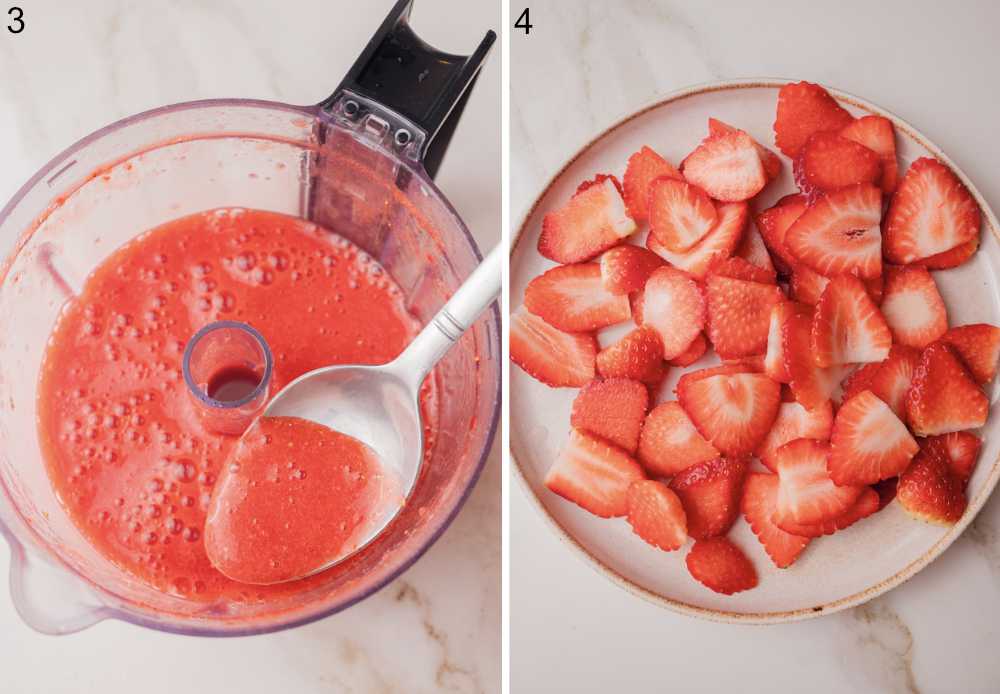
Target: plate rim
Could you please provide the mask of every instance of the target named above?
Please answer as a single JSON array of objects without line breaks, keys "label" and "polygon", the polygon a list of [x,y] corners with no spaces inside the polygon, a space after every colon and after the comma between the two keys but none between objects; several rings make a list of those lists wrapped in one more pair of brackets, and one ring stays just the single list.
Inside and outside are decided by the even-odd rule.
[{"label": "plate rim", "polygon": [[[682,614],[721,623],[762,625],[796,622],[834,613],[863,604],[906,582],[942,554],[964,531],[975,518],[991,495],[1000,479],[1000,456],[995,460],[985,483],[974,499],[970,501],[962,518],[925,552],[892,575],[858,592],[814,607],[780,611],[752,613],[702,607],[664,596],[639,585],[599,559],[566,530],[552,515],[533,490],[508,438],[508,452],[519,486],[562,543],[599,574],[629,593],[655,605]],[[555,184],[575,162],[615,131],[651,111],[677,101],[711,92],[756,88],[776,88],[803,80],[784,78],[741,78],[696,83],[656,97],[637,109],[620,115],[576,150],[548,180],[520,218],[520,222],[511,238],[508,259],[509,263],[524,235],[526,225]],[[984,223],[1000,243],[1000,223],[991,207],[963,170],[924,134],[898,115],[854,94],[822,84],[834,98],[874,115],[880,115],[892,121],[895,129],[902,131],[952,169],[979,205]],[[508,301],[508,319],[511,310]]]}]

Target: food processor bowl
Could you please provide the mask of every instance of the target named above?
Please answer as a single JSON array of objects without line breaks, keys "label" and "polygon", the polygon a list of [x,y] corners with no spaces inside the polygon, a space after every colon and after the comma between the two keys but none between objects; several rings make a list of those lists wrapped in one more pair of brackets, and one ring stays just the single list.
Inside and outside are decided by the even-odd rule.
[{"label": "food processor bowl", "polygon": [[[161,593],[120,568],[92,547],[64,510],[50,483],[36,432],[36,393],[40,366],[50,332],[66,300],[79,291],[89,273],[118,247],[145,231],[176,218],[214,208],[243,206],[307,218],[349,239],[380,262],[404,292],[411,313],[425,324],[481,259],[466,226],[430,179],[493,36],[491,31],[471,57],[436,52],[415,38],[407,23],[411,0],[400,0],[334,95],[320,105],[303,107],[256,100],[208,100],[163,107],[121,120],[77,142],[42,168],[0,212],[0,312],[0,530],[11,547],[10,583],[14,604],[25,622],[42,633],[69,633],[110,617],[161,630],[202,635],[241,635],[283,629],[330,615],[372,594],[406,569],[439,537],[459,509],[482,469],[496,430],[500,395],[500,317],[494,305],[435,368],[437,437],[430,456],[402,512],[370,545],[334,569],[272,591],[247,587],[249,599],[242,603],[207,602]],[[430,64],[432,80],[418,78]]]}]

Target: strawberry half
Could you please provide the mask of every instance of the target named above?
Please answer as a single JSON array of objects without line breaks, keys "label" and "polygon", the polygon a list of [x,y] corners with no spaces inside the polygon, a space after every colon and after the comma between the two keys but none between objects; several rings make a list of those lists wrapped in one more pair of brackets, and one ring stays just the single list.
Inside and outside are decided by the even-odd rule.
[{"label": "strawberry half", "polygon": [[540,317],[555,328],[568,332],[587,332],[626,321],[631,318],[631,310],[627,296],[617,296],[608,292],[603,286],[600,266],[595,263],[558,266],[531,280],[525,290],[524,305],[532,313]]},{"label": "strawberry half", "polygon": [[979,237],[980,210],[967,188],[949,168],[935,159],[925,157],[914,161],[903,177],[891,201],[884,227],[884,249],[886,258],[891,262],[906,265],[948,251]]},{"label": "strawberry half", "polygon": [[775,267],[765,244],[758,230],[753,227],[748,227],[740,244],[735,252],[736,256],[761,269],[773,276],[776,274]]},{"label": "strawberry half", "polygon": [[734,358],[763,353],[766,349],[772,307],[784,300],[784,294],[777,285],[737,279],[716,274],[712,271],[706,280],[705,289],[707,300],[707,337],[721,358]]},{"label": "strawberry half", "polygon": [[700,359],[707,351],[708,345],[703,333],[699,333],[684,352],[669,361],[670,366],[685,367],[691,365]]},{"label": "strawberry half", "polygon": [[878,155],[881,163],[881,175],[878,182],[883,192],[888,195],[895,191],[898,179],[898,167],[896,156],[894,129],[890,120],[879,115],[869,115],[858,119],[849,124],[840,131],[841,136],[867,147]]},{"label": "strawberry half", "polygon": [[756,455],[766,467],[773,471],[776,469],[775,452],[787,443],[802,438],[813,439],[819,441],[828,441],[831,435],[834,419],[832,404],[827,400],[826,403],[811,410],[807,409],[797,402],[782,402],[774,422],[766,437],[757,448]]},{"label": "strawberry half", "polygon": [[950,346],[942,342],[937,342],[926,348],[921,354],[906,400],[907,418],[914,433],[919,436],[928,436],[981,427],[988,417],[989,401]]},{"label": "strawberry half", "polygon": [[791,375],[786,367],[786,362],[783,347],[782,333],[783,327],[788,318],[793,315],[800,315],[806,317],[811,317],[808,308],[798,303],[790,301],[781,301],[772,307],[768,325],[767,344],[764,362],[765,373],[774,380],[780,383],[788,383],[791,379]]},{"label": "strawberry half", "polygon": [[697,541],[686,556],[686,565],[692,577],[713,591],[722,594],[729,595],[754,588],[758,582],[757,575],[752,563],[738,547],[725,537],[716,537]]},{"label": "strawberry half", "polygon": [[510,359],[532,377],[552,387],[580,387],[593,379],[595,371],[595,360],[597,353],[597,341],[591,333],[566,333],[551,326],[542,319],[528,312],[523,306],[510,315]]},{"label": "strawberry half", "polygon": [[918,519],[941,525],[952,525],[961,518],[967,505],[963,484],[959,477],[952,473],[944,459],[932,452],[924,450],[918,453],[909,467],[899,478],[897,486],[897,498],[904,509],[911,515]]},{"label": "strawberry half", "polygon": [[783,530],[772,521],[777,506],[778,480],[777,475],[760,473],[750,473],[746,481],[741,506],[742,512],[747,522],[777,568],[786,568],[792,565],[809,543],[809,538],[794,535]]},{"label": "strawberry half", "polygon": [[714,228],[695,246],[685,253],[676,253],[671,251],[657,241],[655,236],[651,234],[647,236],[646,244],[648,249],[661,257],[677,268],[685,271],[699,279],[703,279],[714,264],[732,255],[742,239],[748,216],[748,205],[744,202],[739,203],[721,204],[717,206],[718,220]]},{"label": "strawberry half", "polygon": [[700,433],[724,455],[736,456],[751,454],[768,433],[776,416],[780,400],[780,385],[761,373],[721,373],[709,376],[678,381],[677,389],[678,400]]},{"label": "strawberry half", "polygon": [[919,349],[923,348],[940,338],[948,330],[948,324],[946,308],[932,276],[925,268],[886,266],[885,271],[885,283],[881,311],[891,331],[895,342]]},{"label": "strawberry half", "polygon": [[774,128],[776,145],[784,154],[794,159],[798,155],[801,148],[813,133],[828,131],[838,132],[853,121],[853,117],[837,103],[829,93],[819,85],[803,81],[784,85],[779,90]]},{"label": "strawberry half", "polygon": [[648,194],[650,183],[657,178],[665,177],[683,180],[681,173],[671,164],[648,146],[643,146],[640,150],[630,156],[623,179],[624,199],[629,214],[636,223],[641,223],[648,220]]},{"label": "strawberry half", "polygon": [[627,519],[636,534],[646,542],[664,551],[672,551],[680,548],[687,541],[687,526],[685,512],[679,497],[663,483],[655,480],[641,480],[632,483],[627,492]]},{"label": "strawberry half", "polygon": [[683,353],[704,327],[706,316],[706,303],[698,284],[687,274],[670,266],[656,269],[647,281],[643,294],[642,323],[646,326],[654,328],[661,338],[664,359],[671,360]]},{"label": "strawberry half", "polygon": [[801,190],[809,194],[815,191],[821,193],[830,192],[852,185],[864,183],[877,183],[881,174],[881,164],[879,156],[867,147],[833,132],[819,132],[811,135],[800,151],[794,162],[795,179]]},{"label": "strawberry half", "polygon": [[977,382],[981,384],[989,383],[996,376],[998,359],[1000,359],[1000,328],[987,324],[980,323],[956,327],[949,330],[942,336],[942,341],[950,345],[961,358]]},{"label": "strawberry half", "polygon": [[580,390],[573,403],[570,422],[574,428],[607,440],[628,452],[635,453],[644,419],[647,411],[649,396],[647,387],[638,381],[623,379],[593,380]]},{"label": "strawberry half", "polygon": [[888,326],[879,309],[873,302],[859,279],[850,275],[840,275],[830,280],[815,308],[812,326],[813,361],[819,366],[824,367],[845,364],[883,361],[888,355],[893,340]]},{"label": "strawberry half", "polygon": [[625,335],[613,344],[602,350],[596,356],[596,370],[605,378],[621,378],[630,379],[653,385],[659,384],[665,374],[662,345],[659,335],[652,328],[640,327]]},{"label": "strawberry half", "polygon": [[765,210],[756,216],[755,221],[765,244],[778,261],[786,275],[797,262],[796,258],[786,246],[785,239],[788,230],[792,225],[806,211],[808,204],[805,195],[791,195],[783,198],[774,206]]},{"label": "strawberry half", "polygon": [[837,486],[830,477],[827,465],[830,449],[829,444],[809,439],[797,439],[779,448],[774,455],[775,466],[779,479],[777,506],[774,517],[775,522],[782,527],[787,523],[806,524],[815,524],[840,516],[855,502],[862,491],[861,487]]},{"label": "strawberry half", "polygon": [[576,504],[595,515],[606,518],[627,515],[627,491],[632,483],[645,477],[639,464],[624,451],[595,437],[579,431],[572,430],[568,441],[547,474],[544,481],[549,490]]},{"label": "strawberry half", "polygon": [[650,231],[660,243],[673,252],[684,252],[690,249],[710,232],[717,220],[717,213],[714,203],[701,189],[684,181],[666,177],[655,179],[648,188]]},{"label": "strawberry half", "polygon": [[640,435],[638,449],[638,459],[649,474],[662,477],[671,477],[694,465],[718,458],[720,452],[701,436],[678,402],[672,401],[657,405],[647,416]]},{"label": "strawberry half", "polygon": [[737,458],[718,458],[688,467],[674,477],[669,486],[680,498],[686,513],[688,534],[694,539],[698,540],[726,533],[732,525],[738,513],[743,483],[747,468],[747,461]]},{"label": "strawberry half", "polygon": [[682,163],[681,170],[686,180],[702,189],[714,199],[725,202],[735,202],[749,200],[762,189],[768,180],[753,138],[741,131],[733,131],[708,136]]},{"label": "strawberry half", "polygon": [[870,487],[864,487],[857,500],[842,514],[833,518],[813,524],[799,524],[785,521],[780,527],[784,531],[803,538],[814,538],[832,534],[844,529],[879,510],[881,501],[880,494]]},{"label": "strawberry half", "polygon": [[836,416],[831,437],[831,449],[828,465],[831,478],[836,484],[844,486],[873,484],[881,480],[896,476],[905,469],[919,448],[903,422],[895,415],[890,407],[870,391],[863,391],[842,405]]},{"label": "strawberry half", "polygon": [[[761,160],[767,179],[772,180],[779,176],[782,166],[780,158],[772,151],[764,147],[754,140],[754,145]],[[709,117],[708,126],[710,136],[727,134],[735,132],[744,132],[717,119]]]},{"label": "strawberry half", "polygon": [[796,314],[787,318],[782,328],[782,348],[785,366],[790,378],[789,385],[797,401],[809,410],[819,407],[831,399],[845,373],[851,367],[837,366],[826,368],[817,366],[813,357],[812,337],[812,320],[808,315]]},{"label": "strawberry half", "polygon": [[957,476],[964,486],[968,483],[976,464],[982,444],[982,440],[969,432],[961,431],[927,438],[922,441],[921,448],[942,458],[947,464],[952,473]]},{"label": "strawberry half", "polygon": [[622,240],[636,231],[636,224],[628,214],[616,181],[613,177],[607,177],[599,182],[585,187],[574,195],[564,206],[545,215],[537,248],[542,256],[559,263],[575,263],[589,260]]},{"label": "strawberry half", "polygon": [[819,273],[829,277],[844,273],[870,279],[881,274],[881,234],[879,226],[882,208],[881,191],[869,182],[846,187],[827,194],[806,210],[787,231],[784,241],[790,253],[802,263]]},{"label": "strawberry half", "polygon": [[659,256],[644,248],[629,244],[613,247],[600,256],[601,281],[605,290],[614,295],[625,295],[642,290],[651,272],[665,264]]}]

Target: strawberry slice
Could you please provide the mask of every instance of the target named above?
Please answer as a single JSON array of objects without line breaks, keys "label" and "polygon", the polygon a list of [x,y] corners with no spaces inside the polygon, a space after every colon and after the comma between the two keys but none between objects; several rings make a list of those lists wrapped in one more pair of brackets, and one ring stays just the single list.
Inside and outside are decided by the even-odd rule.
[{"label": "strawberry slice", "polygon": [[794,159],[802,147],[813,133],[828,131],[839,132],[854,120],[852,116],[836,102],[827,91],[818,85],[803,81],[782,86],[779,91],[774,129],[776,145],[784,154]]},{"label": "strawberry slice", "polygon": [[756,216],[755,221],[765,244],[779,263],[779,267],[786,275],[797,262],[796,258],[788,249],[785,243],[786,233],[791,226],[806,210],[808,206],[806,195],[791,195],[783,198],[774,206],[765,210]]},{"label": "strawberry slice", "polygon": [[876,373],[884,362],[865,364],[853,371],[848,376],[842,383],[842,402],[845,402],[865,390],[871,390],[871,383]]},{"label": "strawberry slice", "polygon": [[[802,264],[798,264],[793,269],[790,282],[790,291],[795,300],[811,306],[815,306],[829,282],[828,278],[816,272]],[[874,303],[878,305],[882,301],[883,287],[883,280],[881,275],[874,278],[862,280],[866,290]]]},{"label": "strawberry slice", "polygon": [[778,477],[772,474],[750,473],[747,478],[741,504],[742,512],[747,522],[776,567],[785,568],[792,565],[809,543],[809,539],[786,532],[777,526],[773,521],[777,503],[778,485]]},{"label": "strawberry slice", "polygon": [[776,274],[773,269],[769,270],[755,265],[740,257],[734,256],[721,261],[713,265],[709,273],[711,275],[717,275],[725,277],[772,285],[776,283]]},{"label": "strawberry slice", "polygon": [[941,458],[946,462],[951,472],[960,479],[964,487],[970,479],[978,458],[982,443],[981,439],[969,432],[961,431],[925,438],[921,444],[921,448]]},{"label": "strawberry slice", "polygon": [[638,444],[640,431],[647,411],[649,396],[646,386],[637,381],[622,379],[593,380],[580,390],[573,403],[570,424],[576,429],[607,440],[630,453],[635,453]]},{"label": "strawberry slice", "polygon": [[780,400],[780,385],[761,373],[718,373],[710,376],[679,380],[677,387],[678,400],[700,433],[724,455],[736,456],[751,454],[767,434],[776,416]]},{"label": "strawberry slice", "polygon": [[832,404],[828,401],[810,411],[797,402],[781,402],[777,416],[768,434],[758,447],[755,453],[761,462],[773,472],[776,468],[775,452],[780,448],[791,441],[802,438],[826,441],[830,439],[834,421]]},{"label": "strawberry slice", "polygon": [[568,441],[547,474],[544,481],[549,490],[576,504],[595,515],[606,518],[627,515],[627,490],[632,483],[645,477],[639,464],[624,451],[595,437],[579,431],[572,430]]},{"label": "strawberry slice", "polygon": [[597,353],[597,341],[591,333],[566,333],[551,326],[542,319],[528,312],[523,306],[511,314],[509,332],[511,360],[532,377],[552,387],[580,387],[593,379],[595,371],[595,360]]},{"label": "strawberry slice", "polygon": [[968,242],[960,245],[948,251],[930,256],[914,262],[913,265],[919,265],[925,267],[930,270],[939,270],[948,269],[960,266],[971,258],[977,252],[979,245],[979,238],[977,237]]},{"label": "strawberry slice", "polygon": [[735,252],[736,256],[767,272],[772,276],[776,274],[775,267],[767,248],[759,231],[754,227],[748,227],[740,244]]},{"label": "strawberry slice", "polygon": [[754,588],[759,581],[753,565],[742,551],[726,537],[715,537],[695,542],[686,559],[686,565],[692,577],[713,591],[725,595],[729,595]]},{"label": "strawberry slice", "polygon": [[919,349],[923,348],[940,338],[948,329],[946,308],[932,276],[925,268],[886,266],[885,271],[885,283],[881,311],[891,331],[895,342]]},{"label": "strawberry slice", "polygon": [[629,244],[624,244],[606,251],[600,258],[601,281],[605,290],[614,295],[625,295],[642,290],[651,272],[665,264],[659,256],[644,248]]},{"label": "strawberry slice", "polygon": [[700,359],[706,353],[708,346],[707,341],[702,333],[699,333],[684,352],[669,361],[670,366],[685,367],[691,365]]},{"label": "strawberry slice", "polygon": [[864,487],[857,500],[842,514],[833,518],[813,524],[799,524],[791,522],[784,522],[779,527],[784,531],[806,539],[829,535],[846,528],[860,520],[871,515],[880,509],[881,498],[878,492],[869,487]]},{"label": "strawberry slice", "polygon": [[656,406],[647,416],[640,435],[638,450],[638,459],[649,474],[662,477],[671,477],[694,465],[718,458],[720,452],[701,436],[677,401],[669,401]]},{"label": "strawberry slice", "polygon": [[914,433],[919,436],[929,436],[980,427],[984,424],[988,415],[989,401],[950,346],[942,342],[937,342],[925,349],[914,372],[911,386],[906,397],[907,418]]},{"label": "strawberry slice", "polygon": [[796,182],[801,190],[808,195],[814,192],[821,193],[834,191],[851,185],[863,183],[877,183],[881,175],[881,162],[878,154],[863,145],[832,132],[817,132],[810,136],[796,157],[793,168]]},{"label": "strawberry slice", "polygon": [[762,163],[752,138],[741,130],[708,136],[682,163],[681,170],[686,180],[702,189],[714,199],[725,202],[735,202],[749,200],[762,189],[768,180]]},{"label": "strawberry slice", "polygon": [[898,166],[896,158],[896,153],[894,129],[891,121],[881,116],[875,115],[869,115],[858,119],[849,124],[840,131],[841,136],[864,146],[877,154],[881,163],[881,175],[878,182],[883,192],[888,195],[895,191],[898,179]]},{"label": "strawberry slice", "polygon": [[830,280],[815,308],[812,327],[813,358],[817,365],[823,367],[844,364],[882,361],[888,356],[892,341],[891,332],[879,309],[873,302],[859,279],[850,275],[840,275]]},{"label": "strawberry slice", "polygon": [[706,318],[706,303],[698,284],[686,273],[671,267],[663,267],[654,271],[647,281],[643,294],[642,323],[646,326],[654,328],[661,338],[664,359],[671,360],[683,353],[704,327]]},{"label": "strawberry slice", "polygon": [[559,263],[575,263],[589,260],[636,231],[636,224],[628,214],[616,181],[613,177],[607,177],[599,182],[585,187],[574,195],[564,206],[545,215],[537,248],[542,256]]},{"label": "strawberry slice", "polygon": [[798,303],[790,301],[782,301],[772,306],[769,322],[767,338],[767,346],[764,361],[764,370],[769,377],[780,383],[788,383],[791,379],[791,375],[786,367],[782,336],[783,326],[790,316],[799,315],[812,318],[808,308]]},{"label": "strawberry slice", "polygon": [[897,487],[897,498],[904,509],[915,518],[931,523],[943,525],[953,525],[963,516],[967,503],[963,483],[959,477],[952,473],[946,462],[939,456],[930,451],[925,450],[918,453],[907,470],[900,475]]},{"label": "strawberry slice", "polygon": [[744,458],[717,458],[688,467],[674,477],[669,486],[679,497],[686,512],[688,533],[691,538],[698,540],[726,533],[732,525],[738,513],[742,487],[748,464]]},{"label": "strawberry slice", "polygon": [[733,253],[741,241],[748,217],[748,207],[746,202],[717,205],[718,220],[714,228],[695,247],[684,253],[674,253],[658,242],[653,234],[647,236],[646,244],[648,249],[654,252],[674,266],[687,272],[698,279],[703,279],[713,265],[719,261],[728,257]]},{"label": "strawberry slice", "polygon": [[782,329],[782,351],[784,355],[785,367],[790,377],[789,385],[797,401],[808,409],[815,409],[831,399],[839,384],[850,367],[840,366],[825,368],[816,365],[812,353],[812,320],[808,315],[796,314],[787,318]]},{"label": "strawberry slice", "polygon": [[884,253],[889,262],[905,265],[948,251],[979,237],[980,210],[967,188],[949,168],[935,159],[926,157],[915,160],[903,177],[891,201],[884,227]]},{"label": "strawberry slice", "polygon": [[636,534],[646,542],[665,551],[672,551],[680,548],[687,541],[687,524],[684,509],[678,495],[661,482],[653,480],[641,480],[632,483],[627,492],[627,519]]},{"label": "strawberry slice", "polygon": [[661,339],[654,329],[646,327],[640,327],[626,335],[613,344],[602,350],[596,356],[596,370],[605,378],[622,378],[640,381],[647,384],[657,385],[661,382],[665,374]]},{"label": "strawberry slice", "polygon": [[774,517],[775,523],[782,527],[787,523],[816,524],[842,515],[855,502],[862,491],[861,487],[835,485],[830,477],[827,466],[830,450],[829,444],[809,439],[797,439],[782,446],[774,454],[775,467],[779,478],[777,505]]},{"label": "strawberry slice", "polygon": [[906,419],[906,395],[912,382],[913,375],[919,362],[920,353],[916,349],[900,345],[894,345],[890,351],[889,358],[875,366],[866,388],[852,382],[850,396],[845,388],[844,402],[863,390],[868,390],[888,405],[901,420]]},{"label": "strawberry slice", "polygon": [[903,422],[895,415],[890,407],[870,391],[863,391],[842,405],[836,416],[831,437],[831,449],[828,465],[831,479],[838,485],[847,486],[868,485],[897,475],[905,469],[919,448]]},{"label": "strawberry slice", "polygon": [[737,279],[717,274],[713,271],[709,275],[705,285],[705,292],[707,299],[707,336],[721,358],[733,358],[764,353],[766,349],[772,307],[785,299],[781,289],[775,285]]},{"label": "strawberry slice", "polygon": [[[782,166],[780,158],[772,151],[764,147],[754,140],[754,146],[761,160],[767,180],[772,180],[779,176]],[[709,136],[730,134],[736,132],[745,132],[714,118],[710,117],[708,121]]]},{"label": "strawberry slice", "polygon": [[650,183],[648,196],[649,200],[649,209],[650,231],[662,245],[674,252],[684,252],[690,249],[710,232],[717,220],[717,213],[714,203],[701,189],[684,181],[665,177],[656,179]]},{"label": "strawberry slice", "polygon": [[680,378],[675,388],[675,393],[691,387],[697,382],[718,375],[729,375],[749,373],[758,373],[758,371],[753,367],[737,361],[718,365],[684,373]]},{"label": "strawberry slice", "polygon": [[996,376],[998,359],[1000,359],[1000,328],[987,324],[980,323],[956,327],[949,330],[942,336],[942,341],[950,345],[961,358],[977,382],[981,384],[989,383]]},{"label": "strawberry slice", "polygon": [[808,267],[828,277],[846,273],[863,278],[872,278],[881,274],[881,235],[879,226],[882,208],[881,191],[869,182],[846,187],[827,194],[806,210],[787,230],[784,241],[791,254]]},{"label": "strawberry slice", "polygon": [[648,146],[643,146],[640,150],[629,157],[625,173],[623,179],[624,199],[629,214],[636,223],[641,223],[648,220],[648,194],[650,183],[657,178],[665,177],[683,180],[681,173],[671,164]]},{"label": "strawberry slice", "polygon": [[595,263],[558,266],[531,280],[525,290],[524,305],[532,313],[540,317],[555,328],[568,332],[584,332],[598,329],[626,321],[631,318],[631,309],[627,296],[617,296],[610,293],[603,286],[600,266]]}]

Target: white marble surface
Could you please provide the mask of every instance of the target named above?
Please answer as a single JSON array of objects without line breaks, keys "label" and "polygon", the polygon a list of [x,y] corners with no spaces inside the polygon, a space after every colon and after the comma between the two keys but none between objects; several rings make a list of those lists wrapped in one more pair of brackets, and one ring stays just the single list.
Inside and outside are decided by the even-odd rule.
[{"label": "white marble surface", "polygon": [[[909,120],[949,153],[972,178],[995,209],[1000,205],[1000,182],[995,173],[1000,143],[993,135],[1000,102],[995,86],[995,32],[1000,20],[1000,5],[984,2],[841,2],[837,3],[631,0],[610,3],[599,0],[531,2],[532,33],[511,36],[511,205],[515,225],[547,181],[577,149],[614,120],[665,93],[690,84],[718,79],[762,76],[807,78],[866,97]],[[511,683],[513,692],[717,692],[1000,692],[1000,661],[995,654],[1000,628],[1000,497],[994,496],[967,532],[931,566],[903,586],[860,608],[804,623],[765,627],[716,624],[678,615],[631,596],[595,572],[554,535],[518,484],[511,484]]]},{"label": "white marble surface", "polygon": [[[500,460],[496,446],[483,476],[461,514],[439,542],[407,574],[365,602],[316,624],[269,636],[224,640],[171,636],[109,621],[66,638],[40,636],[21,623],[5,590],[0,590],[0,691],[9,694],[72,692],[359,692],[498,692],[500,667]],[[20,0],[28,28],[15,37],[0,28],[0,152],[0,198],[4,203],[36,169],[74,140],[118,118],[163,104],[199,98],[237,96],[313,104],[331,92],[393,3],[389,0],[362,2],[307,0],[285,3],[262,0],[189,0],[173,3],[140,3],[123,0]],[[476,87],[437,179],[485,249],[495,244],[500,236],[500,55],[494,51]],[[417,0],[412,25],[426,41],[457,53],[470,52],[487,29],[499,27],[500,9],[495,0],[455,3],[444,0]],[[7,575],[8,549],[0,542],[0,575]],[[6,25],[6,2],[0,9]]]}]

